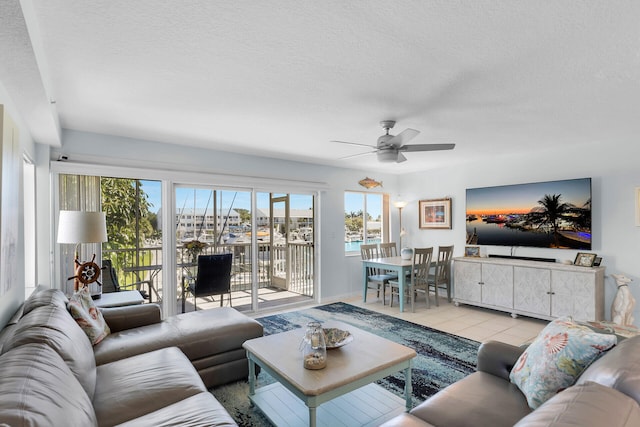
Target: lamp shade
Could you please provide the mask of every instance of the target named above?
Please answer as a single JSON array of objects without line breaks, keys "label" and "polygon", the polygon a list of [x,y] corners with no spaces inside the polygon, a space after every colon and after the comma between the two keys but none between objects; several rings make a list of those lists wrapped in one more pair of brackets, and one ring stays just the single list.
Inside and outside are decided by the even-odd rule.
[{"label": "lamp shade", "polygon": [[409,202],[403,201],[396,201],[392,204],[394,204],[394,207],[401,209],[405,207],[408,203]]},{"label": "lamp shade", "polygon": [[60,243],[76,244],[81,243],[99,243],[107,241],[106,216],[104,212],[72,211],[60,211],[59,220],[57,241]]}]

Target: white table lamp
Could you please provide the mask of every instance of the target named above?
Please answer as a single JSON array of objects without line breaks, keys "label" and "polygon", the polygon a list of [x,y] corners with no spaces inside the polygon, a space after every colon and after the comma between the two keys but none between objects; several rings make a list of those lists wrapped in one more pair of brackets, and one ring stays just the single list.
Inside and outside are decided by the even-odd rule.
[{"label": "white table lamp", "polygon": [[76,272],[74,284],[74,290],[76,291],[80,288],[80,283],[87,284],[95,281],[99,278],[100,272],[100,268],[94,263],[95,255],[91,261],[84,263],[80,263],[79,258],[79,248],[81,243],[100,243],[108,241],[106,226],[106,216],[104,212],[72,211],[60,210],[57,241],[62,244],[76,244],[75,248],[74,271]]}]

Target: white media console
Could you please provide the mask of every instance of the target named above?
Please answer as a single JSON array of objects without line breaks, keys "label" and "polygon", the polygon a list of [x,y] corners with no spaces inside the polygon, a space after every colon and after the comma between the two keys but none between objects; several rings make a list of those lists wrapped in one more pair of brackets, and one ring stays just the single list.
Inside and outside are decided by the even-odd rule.
[{"label": "white media console", "polygon": [[463,303],[508,312],[514,318],[521,315],[549,320],[570,314],[575,320],[604,320],[604,267],[583,267],[558,263],[526,260],[521,259],[458,257],[454,259],[454,301],[456,305]]}]

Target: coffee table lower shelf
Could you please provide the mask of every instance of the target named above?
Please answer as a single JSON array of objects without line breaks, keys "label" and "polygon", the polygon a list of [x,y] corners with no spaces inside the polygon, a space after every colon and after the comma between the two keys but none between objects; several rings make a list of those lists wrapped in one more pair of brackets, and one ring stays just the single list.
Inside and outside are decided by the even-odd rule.
[{"label": "coffee table lower shelf", "polygon": [[[404,412],[406,403],[405,399],[398,396],[375,384],[369,384],[365,386],[331,400],[317,407],[317,426],[335,427],[340,426],[377,426]],[[254,396],[249,396],[252,401],[265,415],[277,427],[309,425],[309,409],[301,400],[279,383],[273,383],[256,389]]]}]

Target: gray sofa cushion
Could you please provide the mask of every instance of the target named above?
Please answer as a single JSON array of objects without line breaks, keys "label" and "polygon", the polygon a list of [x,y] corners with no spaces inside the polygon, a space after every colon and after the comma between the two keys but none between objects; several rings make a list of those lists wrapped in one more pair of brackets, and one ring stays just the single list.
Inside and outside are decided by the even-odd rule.
[{"label": "gray sofa cushion", "polygon": [[236,423],[218,401],[209,392],[203,392],[171,405],[167,406],[156,411],[119,425],[119,427],[152,427],[187,426],[191,427],[228,426],[236,426]]},{"label": "gray sofa cushion", "polygon": [[162,322],[132,329],[127,329],[111,334],[93,348],[96,362],[99,365],[149,351],[172,346],[178,346],[187,356],[192,361],[218,354],[240,349],[245,341],[263,335],[263,329],[261,324],[232,308],[225,307],[186,313],[170,317]]},{"label": "gray sofa cushion", "polygon": [[512,426],[531,411],[524,396],[516,386],[502,378],[483,372],[475,372],[440,391],[409,412],[429,423],[437,426],[458,427],[466,426],[475,427],[482,425],[495,427],[504,426]]},{"label": "gray sofa cushion", "polygon": [[633,398],[636,402],[640,403],[640,336],[636,336],[622,341],[622,342],[608,352],[605,357],[600,358],[585,370],[578,380],[576,384],[583,384],[587,382],[595,382],[605,386],[611,387]]},{"label": "gray sofa cushion", "polygon": [[111,426],[131,420],[150,413],[189,397],[207,391],[200,377],[184,354],[176,346],[142,354],[107,364],[97,366],[97,382],[95,396],[93,401],[95,412],[101,426]]},{"label": "gray sofa cushion", "polygon": [[17,325],[12,337],[4,343],[2,351],[5,352],[17,347],[30,343],[40,343],[47,344],[58,353],[69,367],[83,387],[90,399],[93,399],[96,384],[95,359],[91,344],[87,336],[65,308],[61,308],[57,305],[43,305],[32,310],[23,316]]},{"label": "gray sofa cushion", "polygon": [[194,360],[243,348],[242,344],[247,340],[263,335],[263,328],[260,323],[230,307],[217,308],[181,314],[172,317],[166,320],[175,326],[182,339],[178,345],[190,360]]},{"label": "gray sofa cushion", "polygon": [[77,427],[98,426],[91,400],[67,365],[55,351],[45,344],[33,343],[20,346],[0,356],[0,423],[12,426],[60,426]]},{"label": "gray sofa cushion", "polygon": [[635,427],[640,425],[640,408],[634,400],[623,394],[611,388],[591,382],[586,383],[568,388],[547,401],[533,412],[517,423],[515,427],[560,427],[591,426],[624,427]]},{"label": "gray sofa cushion", "polygon": [[49,305],[54,305],[65,309],[68,302],[68,299],[61,290],[53,289],[43,289],[35,292],[27,299],[23,305],[23,315],[27,314],[36,308]]},{"label": "gray sofa cushion", "polygon": [[434,427],[434,426],[411,414],[405,413],[397,416],[381,425],[380,427]]}]

